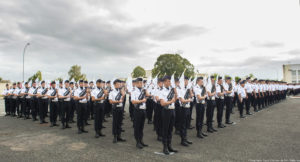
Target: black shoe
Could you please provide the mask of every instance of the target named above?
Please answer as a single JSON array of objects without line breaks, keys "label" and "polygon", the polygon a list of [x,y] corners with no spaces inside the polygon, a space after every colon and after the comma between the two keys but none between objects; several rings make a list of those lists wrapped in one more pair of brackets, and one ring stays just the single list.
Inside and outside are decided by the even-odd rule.
[{"label": "black shoe", "polygon": [[96,132],[95,138],[99,138],[101,136],[97,133]]},{"label": "black shoe", "polygon": [[150,120],[148,120],[148,124],[152,124],[154,123]]},{"label": "black shoe", "polygon": [[190,125],[188,128],[189,129],[193,129],[194,127]]},{"label": "black shoe", "polygon": [[225,128],[226,126],[221,123],[219,125],[218,123],[218,128]]},{"label": "black shoe", "polygon": [[157,139],[158,141],[162,141],[162,137],[160,136],[158,136]]},{"label": "black shoe", "polygon": [[207,132],[211,133],[215,132],[210,128],[209,129],[208,127]]},{"label": "black shoe", "polygon": [[54,123],[53,126],[60,126],[58,124]]},{"label": "black shoe", "polygon": [[102,128],[107,128],[104,126],[102,126]]},{"label": "black shoe", "polygon": [[187,142],[184,140],[182,140],[181,143],[182,146],[187,146],[185,147],[189,146]]},{"label": "black shoe", "polygon": [[203,137],[202,132],[197,132],[197,137],[200,138],[204,138],[204,135]]},{"label": "black shoe", "polygon": [[86,122],[85,125],[92,125],[90,124]]},{"label": "black shoe", "polygon": [[204,137],[208,136],[208,135],[202,132],[202,134]]},{"label": "black shoe", "polygon": [[248,112],[247,111],[246,115],[254,115],[252,113]]},{"label": "black shoe", "polygon": [[186,139],[186,143],[191,144],[192,144],[192,142]]},{"label": "black shoe", "polygon": [[212,127],[210,128],[215,132],[217,132],[217,130]]},{"label": "black shoe", "polygon": [[169,152],[172,152],[177,153],[178,151],[172,148],[171,144],[169,144],[168,147]]},{"label": "black shoe", "polygon": [[44,119],[43,123],[47,123],[49,122],[46,122]]},{"label": "black shoe", "polygon": [[117,136],[114,136],[113,143],[117,143]]},{"label": "black shoe", "polygon": [[226,121],[226,124],[233,124],[233,122],[231,121]]},{"label": "black shoe", "polygon": [[138,149],[142,149],[143,147],[141,143],[139,142],[137,142],[136,146]]},{"label": "black shoe", "polygon": [[122,128],[121,132],[125,132],[124,128],[123,130]]},{"label": "black shoe", "polygon": [[244,115],[240,115],[240,118],[245,118],[245,116]]},{"label": "black shoe", "polygon": [[40,124],[43,124],[43,121],[40,121]]},{"label": "black shoe", "polygon": [[82,134],[82,130],[80,129],[78,129],[78,134]]},{"label": "black shoe", "polygon": [[166,144],[164,144],[163,148],[163,152],[165,155],[169,155],[170,153]]},{"label": "black shoe", "polygon": [[118,139],[117,140],[121,142],[125,142],[126,140],[121,138],[120,136],[116,138]]},{"label": "black shoe", "polygon": [[109,122],[105,119],[103,119],[103,122]]},{"label": "black shoe", "polygon": [[141,140],[140,143],[143,147],[147,147],[149,146],[142,141],[144,140]]},{"label": "black shoe", "polygon": [[105,135],[106,134],[102,134],[101,130],[99,133],[99,136],[104,137]]},{"label": "black shoe", "polygon": [[83,133],[87,133],[89,132],[83,129],[82,130]]},{"label": "black shoe", "polygon": [[65,124],[62,124],[62,125],[61,129],[65,129],[66,128]]},{"label": "black shoe", "polygon": [[231,114],[236,114],[233,112],[231,112]]},{"label": "black shoe", "polygon": [[64,127],[67,128],[71,128],[68,124]]}]

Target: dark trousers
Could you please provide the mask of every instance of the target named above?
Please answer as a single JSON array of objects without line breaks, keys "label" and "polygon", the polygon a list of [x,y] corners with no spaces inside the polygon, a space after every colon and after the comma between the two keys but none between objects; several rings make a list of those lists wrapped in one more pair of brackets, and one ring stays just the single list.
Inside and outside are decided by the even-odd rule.
[{"label": "dark trousers", "polygon": [[188,120],[190,116],[190,108],[188,108],[180,107],[180,113],[177,115],[180,117],[179,121],[180,121],[179,123],[180,127],[180,131],[181,139],[184,140],[187,138],[187,128],[189,127],[189,123]]},{"label": "dark trousers", "polygon": [[25,116],[26,103],[26,99],[24,98],[20,98],[20,102],[21,106],[20,115],[18,116],[22,117],[24,115]]},{"label": "dark trousers", "polygon": [[97,134],[98,133],[100,132],[102,128],[102,124],[104,115],[104,104],[102,103],[95,103],[95,101],[93,106],[94,112],[94,128]]},{"label": "dark trousers", "polygon": [[70,109],[70,115],[69,122],[72,121],[74,121],[74,114],[76,109],[75,100],[71,99],[70,104],[71,104],[70,107],[71,111]]},{"label": "dark trousers", "polygon": [[252,99],[252,94],[251,93],[247,93],[248,98],[246,100],[245,98],[246,110],[247,113],[250,112],[251,101]]},{"label": "dark trousers", "polygon": [[154,125],[156,132],[157,136],[160,136],[161,138],[162,134],[162,118],[161,111],[162,113],[162,108],[160,104],[156,103],[155,110],[154,119],[154,123],[155,127]]},{"label": "dark trousers", "polygon": [[233,106],[232,101],[233,103],[233,97],[227,96],[225,98],[226,111],[225,116],[226,123],[227,122],[231,121],[230,120],[230,115],[232,111]]},{"label": "dark trousers", "polygon": [[63,101],[62,104],[61,111],[60,109],[61,117],[61,121],[63,125],[66,124],[68,124],[70,117],[71,106],[71,102],[69,101]]},{"label": "dark trousers", "polygon": [[77,110],[77,125],[78,129],[83,130],[84,128],[85,120],[85,116],[87,109],[87,103],[79,103],[78,101],[76,112]]},{"label": "dark trousers", "polygon": [[112,110],[113,114],[112,130],[112,134],[115,136],[120,136],[121,134],[121,130],[122,130],[121,126],[123,117],[122,118],[123,112],[122,107],[119,107],[113,106]]},{"label": "dark trousers", "polygon": [[33,97],[35,98],[31,98],[30,103],[31,110],[31,114],[33,119],[36,119],[37,115],[38,106],[38,102],[37,98]]},{"label": "dark trousers", "polygon": [[17,98],[16,101],[16,111],[18,116],[21,117],[22,115],[22,110],[21,109],[22,103],[20,98]]},{"label": "dark trousers", "polygon": [[44,121],[45,119],[46,114],[48,107],[48,99],[44,99],[40,98],[38,100],[39,113],[39,117],[40,121]]},{"label": "dark trousers", "polygon": [[221,124],[222,122],[223,113],[224,107],[224,99],[216,99],[217,109],[217,120],[218,124]]},{"label": "dark trousers", "polygon": [[9,109],[10,110],[9,98],[8,100],[8,98],[4,98],[5,107],[5,111],[8,116],[10,113]]},{"label": "dark trousers", "polygon": [[259,95],[257,92],[254,97],[253,95],[253,103],[254,111],[258,110],[257,109],[257,108],[259,101]]},{"label": "dark trousers", "polygon": [[12,99],[11,97],[10,102],[10,113],[11,115],[15,115],[17,103],[16,104],[17,100],[16,99]]},{"label": "dark trousers", "polygon": [[58,102],[54,102],[50,101],[50,121],[52,124],[56,124],[57,120],[58,113],[59,109]]},{"label": "dark trousers", "polygon": [[169,109],[163,108],[162,111],[162,140],[163,144],[171,144],[172,136],[173,127],[175,122],[175,111],[173,109]]},{"label": "dark trousers", "polygon": [[238,93],[236,92],[234,92],[233,102],[232,112],[234,108],[233,107],[235,107],[237,105],[238,101]]},{"label": "dark trousers", "polygon": [[132,121],[134,117],[134,114],[133,116],[134,113],[134,107],[131,101],[131,96],[129,96],[129,114]]},{"label": "dark trousers", "polygon": [[205,109],[205,104],[197,103],[196,106],[196,126],[197,132],[202,132],[202,128],[204,119]]},{"label": "dark trousers", "polygon": [[153,100],[151,99],[147,99],[146,104],[146,109],[147,117],[148,121],[152,121],[153,111]]},{"label": "dark trousers", "polygon": [[181,131],[181,119],[182,107],[181,107],[178,99],[175,103],[175,129],[179,131],[180,129]]},{"label": "dark trousers", "polygon": [[90,101],[88,101],[87,104],[87,108],[85,112],[84,119],[87,124],[88,119],[90,119],[91,107],[92,106]]},{"label": "dark trousers", "polygon": [[245,100],[244,98],[241,103],[239,99],[238,102],[238,106],[241,117],[243,114],[244,106],[246,101]]},{"label": "dark trousers", "polygon": [[144,126],[146,115],[146,111],[142,109],[139,109],[135,108],[134,111],[134,135],[137,142],[142,140],[143,138],[143,132]]},{"label": "dark trousers", "polygon": [[216,104],[215,100],[207,100],[207,108],[206,115],[207,123],[207,127],[210,128],[212,127],[212,123],[214,114],[214,111]]}]

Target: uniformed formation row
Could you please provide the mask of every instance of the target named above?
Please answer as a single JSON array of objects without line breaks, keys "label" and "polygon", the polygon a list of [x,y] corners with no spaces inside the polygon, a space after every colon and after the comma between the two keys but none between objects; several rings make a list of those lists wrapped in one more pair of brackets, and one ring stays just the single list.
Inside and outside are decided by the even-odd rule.
[{"label": "uniformed formation row", "polygon": [[208,78],[198,77],[192,82],[188,77],[181,77],[179,80],[172,77],[166,76],[160,79],[157,78],[147,82],[141,78],[131,79],[129,84],[119,80],[114,80],[112,84],[103,81],[99,79],[95,83],[81,80],[77,83],[65,81],[58,84],[54,80],[49,86],[43,81],[39,83],[33,82],[30,84],[26,82],[22,88],[22,83],[14,83],[10,88],[8,84],[3,94],[5,101],[5,107],[6,115],[15,116],[19,118],[30,119],[36,121],[38,116],[41,124],[46,123],[45,119],[48,115],[48,105],[50,105],[50,117],[51,127],[58,126],[57,121],[58,116],[62,124],[62,129],[70,128],[69,123],[74,122],[74,115],[76,110],[77,118],[77,125],[79,134],[88,132],[84,128],[88,123],[89,118],[94,119],[95,137],[105,136],[101,131],[103,127],[102,123],[111,113],[113,117],[112,127],[113,143],[126,141],[121,136],[122,130],[122,122],[124,118],[124,108],[126,99],[126,95],[129,95],[129,110],[130,116],[134,129],[134,136],[136,140],[136,147],[141,149],[148,146],[143,141],[143,130],[146,117],[149,125],[153,123],[157,136],[157,140],[163,142],[163,153],[178,152],[171,146],[173,126],[177,132],[181,137],[181,143],[184,147],[193,143],[187,139],[187,129],[192,129],[191,123],[193,108],[196,108],[196,125],[197,137],[202,138],[208,135],[202,129],[204,122],[204,116],[206,113],[206,120],[207,132],[212,133],[217,131],[213,126],[213,119],[215,108],[217,112],[217,127],[222,128],[226,127],[223,123],[223,111],[225,107],[225,124],[231,124],[235,123],[230,120],[230,115],[234,113],[233,109],[237,104],[240,114],[240,118],[244,118],[244,108],[246,111],[245,115],[253,115],[250,111],[251,105],[255,112],[286,99],[287,94],[297,95],[300,91],[300,85],[292,84],[288,84],[283,82],[252,79],[240,80],[236,83],[229,77],[225,78],[219,77],[215,78],[212,76]]}]

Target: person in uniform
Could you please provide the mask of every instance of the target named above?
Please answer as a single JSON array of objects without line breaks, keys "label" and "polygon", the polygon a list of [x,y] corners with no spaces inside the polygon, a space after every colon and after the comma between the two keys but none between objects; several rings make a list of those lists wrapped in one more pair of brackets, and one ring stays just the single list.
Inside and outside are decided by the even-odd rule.
[{"label": "person in uniform", "polygon": [[39,113],[40,124],[47,123],[49,123],[45,121],[46,109],[48,109],[48,99],[46,95],[48,90],[45,85],[45,81],[42,81],[41,84],[41,88],[38,89],[37,94],[38,101]]},{"label": "person in uniform", "polygon": [[135,90],[136,84],[136,80],[132,80],[132,88],[127,90],[129,95],[129,113],[131,121],[135,120],[134,119],[133,113],[134,111],[134,106],[131,101],[131,93]]},{"label": "person in uniform", "polygon": [[95,131],[96,133],[95,138],[99,138],[100,136],[104,136],[106,135],[102,134],[102,124],[104,116],[104,102],[106,97],[108,93],[107,92],[103,87],[103,83],[104,84],[101,79],[98,79],[96,82],[96,86],[91,93],[91,97],[93,102],[94,116],[94,125]]},{"label": "person in uniform", "polygon": [[251,81],[249,76],[248,78],[246,78],[245,88],[247,93],[247,98],[245,99],[246,101],[245,100],[246,108],[246,115],[252,115],[252,113],[250,111],[251,103],[253,95],[252,96],[253,90],[251,85]]},{"label": "person in uniform", "polygon": [[233,105],[233,101],[234,95],[233,86],[231,81],[231,77],[227,77],[224,84],[225,98],[226,111],[225,114],[225,123],[228,124],[233,124],[235,123],[230,120],[230,116],[232,111]]},{"label": "person in uniform", "polygon": [[58,98],[62,100],[62,106],[60,112],[62,126],[61,128],[63,129],[68,128],[72,128],[69,125],[70,118],[71,106],[71,98],[72,92],[69,86],[69,80],[65,80],[64,85],[66,86],[63,88],[58,90]]},{"label": "person in uniform", "polygon": [[59,112],[58,97],[58,89],[56,89],[56,82],[54,81],[51,82],[51,88],[48,90],[47,95],[48,99],[49,97],[50,103],[50,120],[51,124],[50,127],[59,126],[56,122],[57,122],[57,117]]},{"label": "person in uniform", "polygon": [[75,90],[74,82],[70,82],[70,90],[72,91],[71,96],[70,105],[71,103],[70,108],[71,109],[70,112],[69,123],[75,123],[74,119],[74,115],[76,107],[75,101],[74,99],[74,95],[76,88]]},{"label": "person in uniform", "polygon": [[[106,98],[105,111],[106,117],[111,117],[111,112],[112,114],[111,110],[112,112],[112,104],[110,104],[109,99],[109,97]],[[107,81],[106,84],[106,89],[109,94],[112,90],[110,81]]]},{"label": "person in uniform", "polygon": [[90,88],[87,80],[85,80],[84,83],[84,89],[85,87],[87,94],[86,92],[87,98],[87,108],[85,112],[85,118],[84,116],[85,125],[90,125],[88,122],[89,119],[90,121],[90,117],[91,107],[90,108],[91,102],[90,101],[91,97],[90,99],[91,90]]},{"label": "person in uniform", "polygon": [[217,116],[218,128],[224,128],[226,127],[223,123],[222,125],[222,121],[224,106],[224,90],[222,77],[218,77],[218,80],[216,88],[216,98],[217,112]]},{"label": "person in uniform", "polygon": [[22,109],[21,107],[22,111],[23,116],[24,114],[24,119],[31,119],[29,118],[30,110],[30,101],[29,90],[30,88],[28,82],[25,82],[25,87],[22,89],[21,94],[22,98],[21,96],[22,107],[21,105]]},{"label": "person in uniform", "polygon": [[122,130],[121,126],[122,124],[122,120],[123,110],[122,112],[123,104],[124,92],[121,91],[120,86],[121,81],[117,79],[118,80],[114,80],[113,85],[114,83],[114,87],[112,90],[109,94],[109,100],[110,104],[112,104],[113,117],[112,128],[112,133],[114,137],[113,142],[114,143],[119,142],[117,141],[124,142],[127,140],[121,138],[121,134]]},{"label": "person in uniform", "polygon": [[157,140],[160,141],[162,141],[162,117],[161,113],[162,111],[162,107],[160,103],[160,99],[159,97],[161,96],[159,96],[163,88],[163,81],[160,77],[157,82],[157,87],[154,92],[153,94],[155,103],[154,121],[154,125],[157,136]]},{"label": "person in uniform", "polygon": [[21,82],[17,82],[17,90],[15,92],[16,97],[17,95],[16,102],[16,106],[17,118],[22,118],[23,116],[22,117],[22,112],[21,107],[22,109],[21,105],[22,106],[21,102],[21,98],[22,84]]},{"label": "person in uniform", "polygon": [[8,110],[10,110],[9,106],[10,108],[9,99],[9,94],[8,96],[9,92],[10,88],[9,90],[9,84],[6,84],[6,88],[4,90],[2,94],[4,97],[5,111],[6,115],[5,113],[5,116],[9,116],[10,115],[10,111]]},{"label": "person in uniform", "polygon": [[214,130],[213,123],[214,109],[216,105],[215,99],[216,95],[216,89],[214,76],[212,76],[210,77],[211,81],[210,84],[208,84],[206,88],[207,94],[207,109],[206,113],[207,127],[207,132],[212,133],[217,131],[215,128]]},{"label": "person in uniform", "polygon": [[167,155],[171,153],[169,152],[178,152],[177,150],[173,149],[171,145],[172,137],[172,133],[175,120],[175,113],[174,109],[175,109],[176,93],[175,91],[176,91],[175,87],[171,87],[170,85],[171,83],[170,81],[171,77],[169,76],[165,76],[163,80],[164,80],[164,87],[160,94],[160,102],[162,107],[162,137],[163,149],[163,153]]},{"label": "person in uniform", "polygon": [[15,117],[16,115],[17,99],[18,95],[18,90],[17,85],[18,84],[14,83],[13,84],[12,90],[11,88],[10,91],[9,95],[11,96],[10,113],[12,117]]},{"label": "person in uniform", "polygon": [[143,79],[141,78],[137,78],[136,81],[136,86],[135,90],[132,91],[131,97],[131,101],[134,106],[134,135],[136,142],[136,147],[140,149],[144,148],[142,147],[147,147],[148,145],[143,142],[143,132],[146,115],[146,104],[147,98],[146,100],[147,90],[143,88]]},{"label": "person in uniform", "polygon": [[79,82],[79,88],[75,90],[74,96],[76,101],[78,102],[77,105],[77,111],[76,109],[77,115],[77,120],[78,134],[84,133],[88,133],[89,132],[84,129],[85,123],[85,118],[87,107],[87,99],[88,101],[87,89],[83,86],[84,82],[85,81],[81,80]]},{"label": "person in uniform", "polygon": [[32,118],[33,121],[36,121],[37,120],[36,116],[37,117],[38,102],[37,95],[38,88],[35,81],[32,81],[32,85],[29,91],[30,101],[30,106]]},{"label": "person in uniform", "polygon": [[247,94],[245,88],[245,82],[247,81],[243,80],[240,84],[240,87],[238,89],[238,94],[239,98],[238,102],[238,106],[240,114],[240,118],[245,118],[245,115],[244,117],[243,113],[245,102],[247,99]]}]

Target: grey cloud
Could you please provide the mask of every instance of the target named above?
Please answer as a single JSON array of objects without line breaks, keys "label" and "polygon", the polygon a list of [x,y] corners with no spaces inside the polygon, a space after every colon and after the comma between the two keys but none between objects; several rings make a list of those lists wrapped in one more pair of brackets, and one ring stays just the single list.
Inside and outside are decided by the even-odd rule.
[{"label": "grey cloud", "polygon": [[279,54],[286,54],[299,56],[300,54],[300,49],[293,49],[295,50],[284,51],[286,52],[282,52]]},{"label": "grey cloud", "polygon": [[248,48],[243,47],[239,47],[239,48],[223,49],[213,49],[211,50],[218,53],[229,52],[237,52],[244,51]]},{"label": "grey cloud", "polygon": [[282,47],[285,45],[283,43],[270,41],[254,41],[250,43],[252,44],[252,45],[256,47],[273,48],[280,47]]}]

